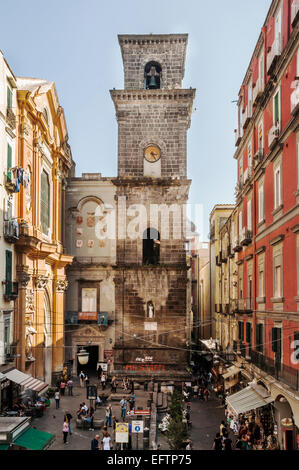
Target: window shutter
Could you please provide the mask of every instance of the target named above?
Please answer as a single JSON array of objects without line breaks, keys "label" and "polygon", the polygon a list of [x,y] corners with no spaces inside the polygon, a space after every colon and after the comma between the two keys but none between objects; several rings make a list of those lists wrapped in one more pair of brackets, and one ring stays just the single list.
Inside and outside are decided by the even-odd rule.
[{"label": "window shutter", "polygon": [[11,171],[8,170],[12,167],[12,148],[9,143],[8,145],[7,143],[7,177],[8,181],[11,181]]},{"label": "window shutter", "polygon": [[10,88],[8,86],[7,89],[7,108],[11,108],[12,106],[12,93]]},{"label": "window shutter", "polygon": [[275,95],[274,100],[274,124],[277,124],[279,121],[279,92]]},{"label": "window shutter", "polygon": [[6,281],[12,281],[12,252],[8,250],[6,250],[6,275],[5,277]]},{"label": "window shutter", "polygon": [[252,77],[253,85],[255,85],[257,83],[259,75],[259,61],[257,57],[254,57],[253,61],[252,70]]}]

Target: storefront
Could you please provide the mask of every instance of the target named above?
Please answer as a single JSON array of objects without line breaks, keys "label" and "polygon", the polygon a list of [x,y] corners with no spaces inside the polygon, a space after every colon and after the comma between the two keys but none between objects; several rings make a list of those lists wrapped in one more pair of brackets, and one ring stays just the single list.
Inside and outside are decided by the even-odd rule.
[{"label": "storefront", "polygon": [[239,376],[240,370],[239,368],[235,366],[230,366],[227,370],[226,369],[222,375],[224,383],[224,390],[225,392],[230,394],[236,391],[237,388],[239,383]]},{"label": "storefront", "polygon": [[227,415],[231,417],[230,426],[233,431],[237,434],[242,424],[246,424],[247,428],[253,430],[258,426],[261,441],[265,444],[266,448],[272,448],[274,449],[278,441],[277,430],[277,426],[275,421],[273,404],[274,400],[265,388],[253,381],[249,383],[249,385],[242,390],[229,396],[226,398],[227,410]]}]

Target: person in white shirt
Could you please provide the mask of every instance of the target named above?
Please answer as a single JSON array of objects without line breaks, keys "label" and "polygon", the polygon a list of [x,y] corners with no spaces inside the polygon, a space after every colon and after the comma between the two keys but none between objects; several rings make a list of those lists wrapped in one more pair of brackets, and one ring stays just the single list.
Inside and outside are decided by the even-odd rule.
[{"label": "person in white shirt", "polygon": [[103,437],[102,442],[103,446],[103,450],[110,450],[111,448],[111,438],[109,434],[108,433]]}]

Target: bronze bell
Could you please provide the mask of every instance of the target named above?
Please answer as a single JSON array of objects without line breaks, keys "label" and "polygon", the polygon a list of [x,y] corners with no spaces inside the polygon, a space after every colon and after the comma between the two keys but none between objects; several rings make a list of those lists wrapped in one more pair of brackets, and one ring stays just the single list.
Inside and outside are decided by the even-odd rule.
[{"label": "bronze bell", "polygon": [[154,75],[152,75],[148,86],[149,89],[156,88],[157,88],[157,84],[156,79]]}]

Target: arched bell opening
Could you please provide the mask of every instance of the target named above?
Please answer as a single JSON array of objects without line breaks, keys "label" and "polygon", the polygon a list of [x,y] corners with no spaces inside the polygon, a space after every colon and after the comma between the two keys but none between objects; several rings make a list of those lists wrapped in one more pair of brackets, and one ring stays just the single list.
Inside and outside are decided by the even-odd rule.
[{"label": "arched bell opening", "polygon": [[162,78],[162,68],[159,63],[152,61],[146,64],[144,72],[144,83],[145,89],[159,89],[161,88]]}]

